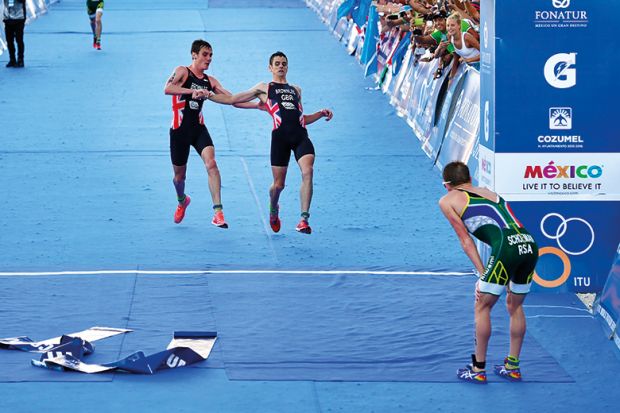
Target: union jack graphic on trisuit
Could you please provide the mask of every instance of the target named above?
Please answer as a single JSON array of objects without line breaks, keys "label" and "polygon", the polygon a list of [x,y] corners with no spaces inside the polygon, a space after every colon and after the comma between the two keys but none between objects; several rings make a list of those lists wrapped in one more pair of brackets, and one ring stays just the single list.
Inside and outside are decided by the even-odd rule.
[{"label": "union jack graphic on trisuit", "polygon": [[279,106],[277,102],[272,102],[269,98],[266,103],[267,109],[273,120],[273,130],[275,130],[279,128],[282,122],[282,119],[280,115],[280,110]]},{"label": "union jack graphic on trisuit", "polygon": [[172,129],[178,129],[182,123],[183,117],[183,112],[186,103],[182,96],[172,95],[172,106],[173,116],[172,125]]},{"label": "union jack graphic on trisuit", "polygon": [[[172,125],[172,129],[177,129],[181,126],[183,119],[184,110],[186,107],[186,100],[184,99],[184,95],[180,96],[176,95],[172,95],[172,106],[173,116]],[[198,114],[198,120],[199,124],[204,125],[204,118],[201,110]]]}]

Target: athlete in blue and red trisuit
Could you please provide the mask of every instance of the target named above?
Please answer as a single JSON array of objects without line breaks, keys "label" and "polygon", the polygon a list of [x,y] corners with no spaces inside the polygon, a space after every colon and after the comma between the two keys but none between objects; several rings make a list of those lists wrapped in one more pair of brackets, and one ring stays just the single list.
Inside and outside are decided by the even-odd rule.
[{"label": "athlete in blue and red trisuit", "polygon": [[203,116],[201,111],[204,100],[211,94],[219,94],[230,95],[230,92],[223,88],[217,79],[204,73],[210,66],[213,55],[213,50],[210,44],[203,40],[195,40],[191,47],[192,64],[188,66],[178,66],[168,80],[164,90],[165,94],[172,95],[172,105],[173,117],[170,133],[170,150],[174,173],[173,182],[177,193],[178,205],[174,215],[174,223],[180,223],[184,217],[185,211],[191,200],[185,193],[186,170],[190,147],[194,148],[201,157],[208,172],[208,183],[213,203],[214,215],[212,224],[221,228],[229,228],[223,216],[221,197],[221,177],[215,158],[214,144],[204,122]]}]

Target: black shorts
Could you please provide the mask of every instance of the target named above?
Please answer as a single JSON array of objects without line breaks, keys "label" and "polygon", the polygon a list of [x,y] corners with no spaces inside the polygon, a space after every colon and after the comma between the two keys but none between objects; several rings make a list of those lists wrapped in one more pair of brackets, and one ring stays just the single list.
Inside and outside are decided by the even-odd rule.
[{"label": "black shorts", "polygon": [[104,8],[104,1],[102,0],[87,0],[86,4],[87,8],[87,12],[89,16],[89,18],[94,19],[96,16],[97,10],[101,9],[102,12]]},{"label": "black shorts", "polygon": [[176,166],[183,166],[187,164],[190,150],[190,146],[193,146],[199,155],[201,154],[204,149],[209,146],[215,146],[205,125],[201,125],[198,127],[192,128],[188,130],[182,127],[177,129],[170,129],[170,152],[172,164]]},{"label": "black shorts", "polygon": [[315,153],[314,147],[308,136],[306,129],[301,128],[287,131],[280,129],[272,130],[271,151],[271,166],[287,167],[289,163],[291,150],[293,152],[297,161],[305,155],[311,154],[314,155]]}]

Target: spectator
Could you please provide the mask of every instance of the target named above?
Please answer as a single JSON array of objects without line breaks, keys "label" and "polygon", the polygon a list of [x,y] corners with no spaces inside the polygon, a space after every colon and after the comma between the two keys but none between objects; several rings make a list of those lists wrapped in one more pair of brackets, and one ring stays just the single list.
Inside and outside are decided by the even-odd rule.
[{"label": "spectator", "polygon": [[[5,67],[24,67],[24,44],[23,39],[26,16],[26,9],[25,0],[4,0],[4,4],[3,19],[5,27],[5,34],[7,42],[9,54],[9,61]],[[17,44],[17,60],[16,56],[15,41]]]},{"label": "spectator", "polygon": [[[432,16],[435,29],[430,35],[420,36],[415,36],[413,37],[415,44],[430,48],[437,58],[441,58],[442,60],[434,76],[436,79],[440,77],[443,71],[443,67],[449,63],[451,59],[451,54],[454,53],[454,47],[449,40],[446,25],[446,14],[442,12],[438,12]],[[479,39],[479,34],[472,28],[470,24],[465,21],[461,21],[461,31],[469,33],[477,39]]]},{"label": "spectator", "polygon": [[450,78],[451,80],[457,72],[460,60],[462,60],[469,64],[480,61],[480,48],[479,41],[472,35],[468,32],[464,32],[460,30],[461,24],[461,16],[457,11],[447,18],[447,30],[455,52],[454,62],[451,69]]},{"label": "spectator", "polygon": [[451,9],[456,12],[459,12],[463,17],[470,19],[477,26],[480,22],[480,16],[479,12],[480,8],[479,1],[475,0],[474,1],[468,0],[449,0]]}]

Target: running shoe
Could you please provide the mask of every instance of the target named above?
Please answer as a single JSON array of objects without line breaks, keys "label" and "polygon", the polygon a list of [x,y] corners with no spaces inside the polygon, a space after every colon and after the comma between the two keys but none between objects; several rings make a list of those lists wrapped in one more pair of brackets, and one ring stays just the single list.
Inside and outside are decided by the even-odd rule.
[{"label": "running shoe", "polygon": [[486,384],[487,380],[486,371],[475,372],[471,364],[468,364],[465,368],[457,370],[457,377],[461,380],[477,384]]},{"label": "running shoe", "polygon": [[279,206],[278,204],[275,208],[271,208],[271,205],[270,207],[269,222],[272,230],[276,233],[280,231],[281,227],[281,222],[279,218]]},{"label": "running shoe", "polygon": [[96,42],[94,46],[96,50],[101,50],[101,45],[99,41],[97,42]]},{"label": "running shoe", "polygon": [[312,231],[311,228],[306,220],[302,219],[298,224],[296,227],[296,231],[302,233],[307,234],[311,234]]},{"label": "running shoe", "polygon": [[212,222],[212,224],[218,227],[223,228],[228,228],[228,224],[226,222],[224,218],[223,212],[222,210],[218,210],[214,215]]},{"label": "running shoe", "polygon": [[494,370],[495,374],[510,381],[515,382],[521,382],[522,380],[520,369],[518,362],[515,366],[514,362],[505,359],[504,364],[500,365],[495,365]]},{"label": "running shoe", "polygon": [[186,209],[190,203],[191,199],[187,194],[184,201],[182,204],[178,204],[177,208],[174,214],[174,221],[177,225],[178,224],[183,220],[185,213]]}]

